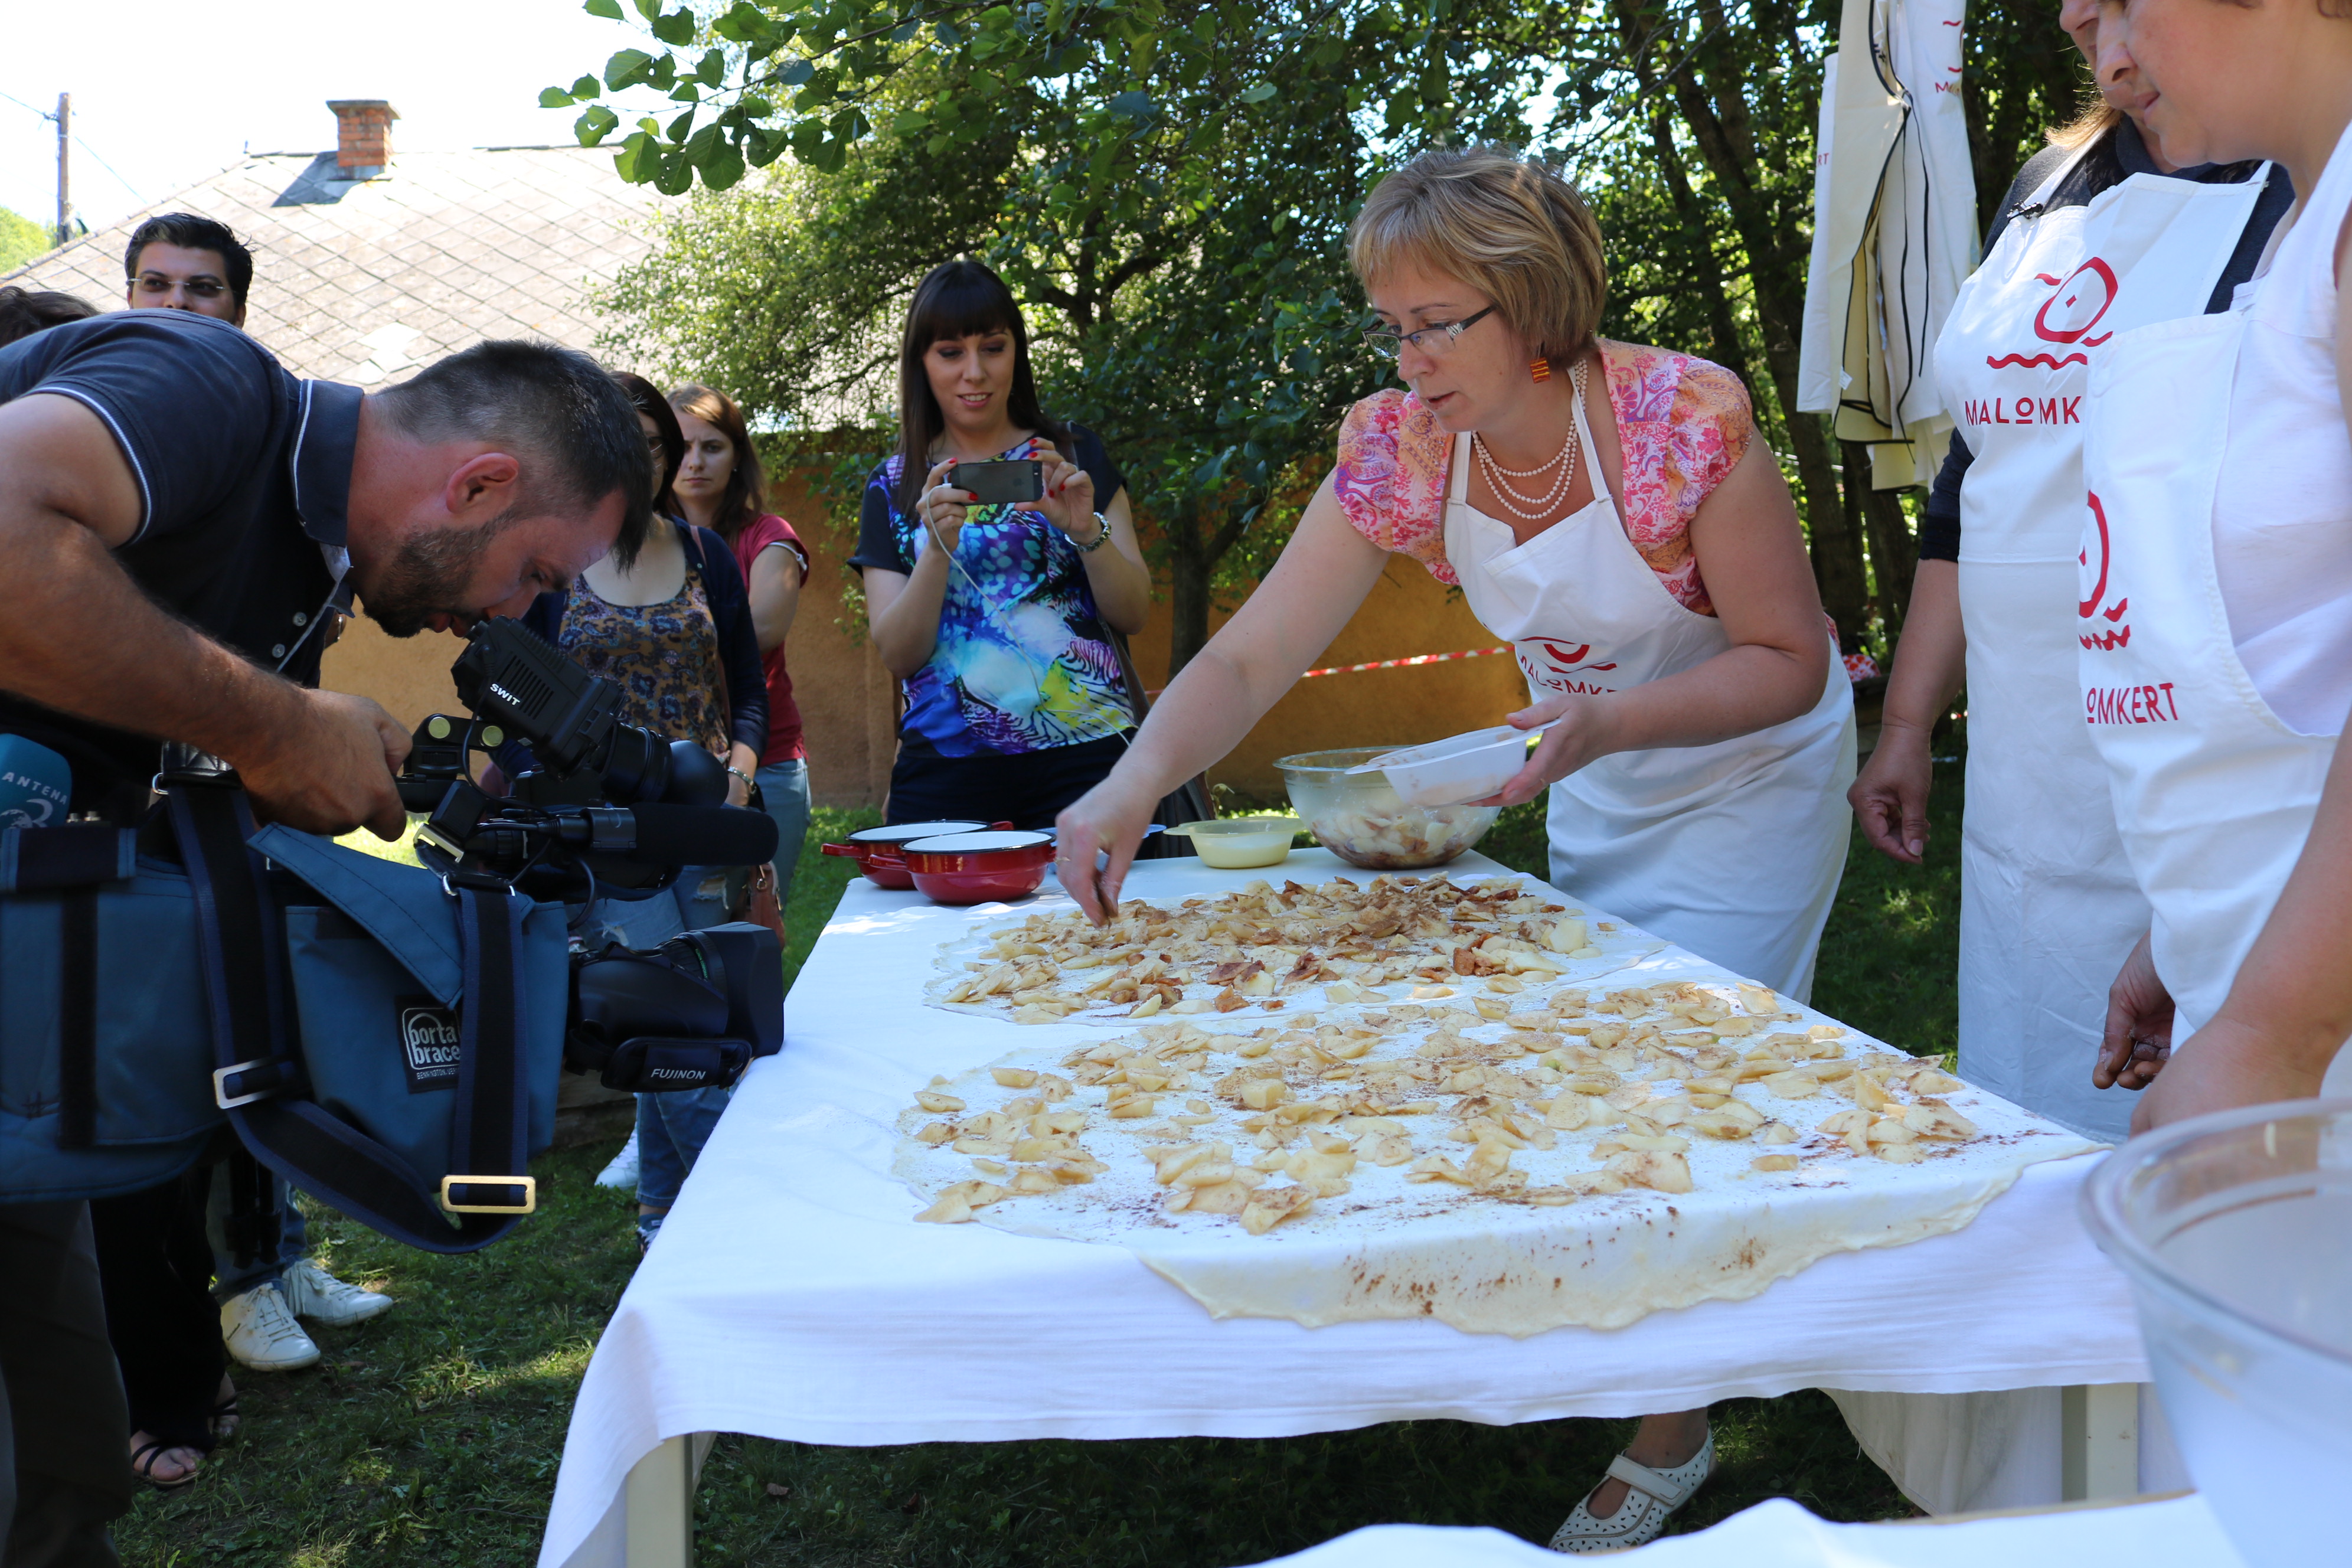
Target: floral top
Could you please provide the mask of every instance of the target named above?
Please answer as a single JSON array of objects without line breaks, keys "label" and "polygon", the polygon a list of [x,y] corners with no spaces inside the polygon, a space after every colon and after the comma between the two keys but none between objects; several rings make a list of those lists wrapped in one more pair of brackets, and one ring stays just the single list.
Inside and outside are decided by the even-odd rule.
[{"label": "floral top", "polygon": [[[1137,721],[1116,647],[1096,604],[1080,552],[1044,514],[1007,505],[971,505],[957,539],[933,654],[904,684],[907,709],[901,726],[902,751],[947,757],[1021,754],[1103,740],[1131,729]],[[894,456],[874,468],[864,493],[859,547],[850,563],[908,574],[933,541],[918,518],[898,508],[901,460]],[[1106,507],[1125,483],[1098,437],[1073,425],[1075,460],[1094,477],[1096,506]],[[1008,459],[1030,458],[1040,444],[1032,439],[1003,454]]]},{"label": "floral top", "polygon": [[[1656,348],[1604,342],[1601,346],[1608,390],[1622,447],[1623,470],[1618,505],[1630,541],[1677,602],[1699,615],[1715,614],[1687,538],[1691,518],[1746,453],[1755,435],[1746,388],[1735,374],[1709,362]],[[1458,580],[1444,552],[1444,508],[1454,439],[1412,394],[1390,388],[1355,404],[1342,424],[1333,487],[1351,526],[1378,546],[1419,559],[1439,581],[1454,585]]]},{"label": "floral top", "polygon": [[679,591],[668,600],[649,605],[616,606],[599,597],[583,578],[575,581],[562,616],[557,646],[593,674],[616,682],[623,689],[619,718],[666,738],[695,741],[720,757],[728,755],[729,720],[717,626],[701,574],[690,563]]}]

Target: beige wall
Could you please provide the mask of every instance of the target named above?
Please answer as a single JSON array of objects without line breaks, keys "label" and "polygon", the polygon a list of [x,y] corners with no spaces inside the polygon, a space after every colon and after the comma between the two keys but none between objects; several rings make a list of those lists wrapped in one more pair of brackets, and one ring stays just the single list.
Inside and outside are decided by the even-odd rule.
[{"label": "beige wall", "polygon": [[[893,749],[893,684],[865,637],[851,637],[839,624],[852,616],[841,596],[845,560],[855,545],[855,511],[835,521],[811,492],[811,471],[786,474],[771,502],[806,539],[815,561],[786,650],[807,735],[814,798],[823,805],[879,805],[886,794]],[[1303,680],[1209,776],[1253,797],[1279,798],[1280,785],[1271,762],[1290,752],[1351,745],[1413,743],[1493,723],[1527,699],[1515,661],[1503,656]],[[1409,559],[1395,558],[1374,593],[1318,663],[1331,666],[1496,646],[1461,600]],[[325,684],[373,697],[412,728],[428,712],[458,710],[446,669],[460,649],[456,639],[428,633],[405,641],[391,640],[363,618],[352,623],[325,660]],[[1148,687],[1166,680],[1170,622],[1164,594],[1134,651]]]},{"label": "beige wall", "polygon": [[[1245,795],[1274,801],[1282,797],[1274,759],[1295,752],[1349,746],[1412,744],[1496,722],[1528,700],[1515,660],[1507,657],[1483,657],[1418,667],[1330,675],[1302,680],[1266,714],[1226,759],[1208,771],[1213,784],[1227,784]],[[1499,646],[1462,601],[1410,558],[1394,557],[1373,593],[1316,665],[1324,668]],[[1164,597],[1135,647],[1147,687],[1158,687],[1166,679],[1170,626]],[[1226,617],[1215,614],[1212,629]]]}]

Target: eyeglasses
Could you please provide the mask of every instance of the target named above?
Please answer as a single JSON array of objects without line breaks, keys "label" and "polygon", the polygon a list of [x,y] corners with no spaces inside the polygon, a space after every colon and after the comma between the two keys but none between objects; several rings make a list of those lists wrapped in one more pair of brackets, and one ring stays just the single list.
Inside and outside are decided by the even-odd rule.
[{"label": "eyeglasses", "polygon": [[227,292],[226,285],[217,279],[207,276],[199,276],[183,280],[151,272],[141,276],[135,281],[136,288],[142,294],[160,297],[171,294],[175,288],[184,288],[191,297],[205,300],[215,299]]},{"label": "eyeglasses", "polygon": [[1457,321],[1434,323],[1410,332],[1386,326],[1364,330],[1363,341],[1373,352],[1391,359],[1398,357],[1403,345],[1410,344],[1423,353],[1441,354],[1448,351],[1464,332],[1498,308],[1491,304],[1470,316]]}]

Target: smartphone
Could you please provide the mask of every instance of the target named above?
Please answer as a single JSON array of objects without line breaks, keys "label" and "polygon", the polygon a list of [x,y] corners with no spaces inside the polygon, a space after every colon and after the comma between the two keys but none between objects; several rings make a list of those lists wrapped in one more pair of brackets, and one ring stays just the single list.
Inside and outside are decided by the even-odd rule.
[{"label": "smartphone", "polygon": [[971,493],[978,502],[988,504],[1022,504],[1039,500],[1044,495],[1044,462],[1036,459],[1018,460],[967,461],[955,463],[947,479],[950,486]]}]

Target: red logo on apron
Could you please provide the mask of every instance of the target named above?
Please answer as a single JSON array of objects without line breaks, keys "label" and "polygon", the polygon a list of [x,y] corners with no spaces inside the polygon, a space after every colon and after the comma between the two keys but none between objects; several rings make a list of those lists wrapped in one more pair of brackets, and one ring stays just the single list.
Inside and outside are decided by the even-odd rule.
[{"label": "red logo on apron", "polygon": [[[2036,279],[2053,287],[2053,294],[2034,315],[2035,335],[2043,342],[2088,348],[2100,346],[2113,337],[2112,331],[2095,337],[2086,336],[2113,304],[2120,285],[2113,270],[2104,260],[2094,256],[2063,279],[2039,273]],[[2088,355],[2079,351],[2060,358],[2043,351],[2030,356],[2013,353],[1986,359],[1989,368],[2043,366],[2054,371],[2071,363],[2088,364]],[[2054,325],[2050,318],[2054,309],[2060,315]]]},{"label": "red logo on apron", "polygon": [[1543,638],[1525,638],[1517,643],[1518,658],[1532,685],[1559,693],[1604,694],[1616,689],[1584,678],[1618,668],[1616,661],[1588,662],[1592,647],[1588,643],[1568,646]]},{"label": "red logo on apron", "polygon": [[[2116,650],[2129,645],[2130,625],[2121,620],[2128,609],[2128,597],[2118,596],[2112,607],[2103,605],[2109,585],[2112,554],[2110,529],[2100,500],[2095,491],[2088,493],[2088,504],[2096,531],[2100,558],[2095,569],[2095,579],[2087,597],[2078,603],[2078,617],[2094,623],[2093,631],[2079,636],[2081,646],[2086,649]],[[2078,555],[2078,563],[2089,567],[2087,548]],[[2105,620],[2109,629],[2099,630],[2095,622]]]}]

